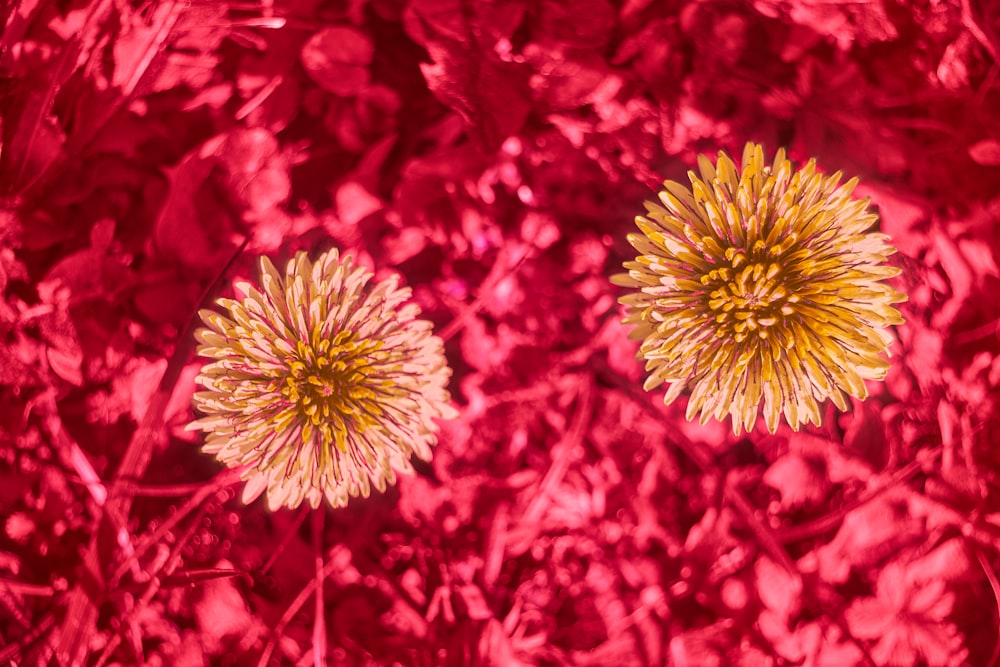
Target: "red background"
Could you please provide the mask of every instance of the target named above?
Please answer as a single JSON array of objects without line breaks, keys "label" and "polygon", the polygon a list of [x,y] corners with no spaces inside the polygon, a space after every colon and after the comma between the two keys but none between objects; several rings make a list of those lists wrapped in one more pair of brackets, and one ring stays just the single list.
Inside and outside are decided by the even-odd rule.
[{"label": "red background", "polygon": [[[1000,459],[997,438],[1000,205],[1000,7],[986,0],[755,0],[740,3],[645,0],[393,0],[225,2],[38,1],[3,2],[0,72],[0,663],[7,665],[678,665],[995,665],[997,658]],[[731,437],[728,424],[688,425],[682,399],[668,408],[640,390],[642,372],[608,279],[632,253],[624,238],[662,178],[684,180],[698,153],[739,152],[749,139],[859,178],[897,248],[898,288],[909,294],[888,380],[845,415],[828,408],[823,427]],[[199,450],[199,436],[185,431],[196,370],[191,330],[198,305],[231,293],[232,278],[252,276],[255,257],[332,248],[353,253],[382,277],[398,271],[446,343],[459,419],[445,424],[433,460],[387,493],[336,511],[267,513],[260,501],[244,508],[235,478]]]}]

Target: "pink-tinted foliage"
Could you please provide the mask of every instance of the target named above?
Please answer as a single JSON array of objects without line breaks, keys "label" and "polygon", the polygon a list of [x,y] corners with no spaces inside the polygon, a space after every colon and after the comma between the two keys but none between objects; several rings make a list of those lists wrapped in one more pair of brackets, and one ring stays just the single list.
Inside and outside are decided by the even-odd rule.
[{"label": "pink-tinted foliage", "polygon": [[[653,0],[416,0],[228,2],[41,1],[3,4],[0,69],[0,663],[29,665],[674,665],[680,667],[997,665],[1000,549],[1000,268],[999,10],[990,2],[756,0],[742,4]],[[844,414],[828,407],[821,428],[731,436],[727,425],[686,423],[684,398],[668,407],[641,390],[642,372],[608,279],[631,254],[625,236],[660,180],[681,180],[699,152],[737,151],[750,139],[857,177],[897,249],[898,288],[908,294],[887,380]],[[433,460],[384,493],[337,511],[274,513],[238,502],[238,479],[198,451],[200,440],[185,430],[197,370],[191,324],[197,309],[251,273],[257,254],[285,258],[336,246],[385,277],[397,272],[446,343],[458,419],[445,423]]]}]

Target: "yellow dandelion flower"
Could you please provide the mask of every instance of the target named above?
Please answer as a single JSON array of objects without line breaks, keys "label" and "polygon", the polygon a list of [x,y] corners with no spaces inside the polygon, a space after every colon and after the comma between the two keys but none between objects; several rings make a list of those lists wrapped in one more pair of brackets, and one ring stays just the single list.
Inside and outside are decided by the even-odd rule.
[{"label": "yellow dandelion flower", "polygon": [[820,405],[826,398],[845,411],[848,397],[866,398],[865,380],[883,380],[889,365],[881,356],[893,340],[886,327],[904,322],[893,305],[907,298],[882,281],[901,272],[884,262],[894,251],[885,234],[866,232],[878,218],[867,211],[868,201],[851,200],[856,178],[840,186],[841,172],[826,177],[816,172],[814,159],[796,172],[782,149],[768,166],[761,146],[751,143],[745,147],[740,171],[729,156],[720,151],[717,166],[704,156],[699,156],[699,174],[688,172],[692,188],[667,180],[657,203],[646,202],[647,214],[635,218],[641,233],[627,237],[640,256],[624,265],[628,272],[611,278],[615,284],[636,289],[619,300],[626,306],[625,323],[635,325],[630,338],[642,341],[640,353],[650,374],[644,386],[648,390],[667,382],[666,403],[674,401],[687,387],[691,389],[686,416],[689,421],[700,411],[702,424],[731,415],[735,434],[753,428],[761,401],[767,429],[774,434],[782,413],[793,430],[803,423],[820,424]]},{"label": "yellow dandelion flower", "polygon": [[205,390],[194,393],[193,404],[203,416],[188,427],[207,432],[204,450],[229,467],[245,466],[243,501],[249,503],[265,491],[269,508],[298,507],[304,500],[316,509],[324,496],[333,507],[344,506],[350,497],[369,496],[371,485],[382,492],[398,472],[411,472],[410,454],[429,461],[439,431],[434,419],[456,417],[446,386],[451,373],[446,363],[442,341],[431,333],[431,322],[418,319],[417,305],[400,305],[410,297],[410,288],[399,287],[395,277],[368,287],[373,274],[332,250],[311,262],[303,251],[289,261],[283,278],[267,258],[260,259],[260,288],[243,281],[235,285],[245,298],[217,300],[227,315],[204,309],[199,313],[207,327],[197,330],[198,354],[214,360],[202,368],[196,382]]}]

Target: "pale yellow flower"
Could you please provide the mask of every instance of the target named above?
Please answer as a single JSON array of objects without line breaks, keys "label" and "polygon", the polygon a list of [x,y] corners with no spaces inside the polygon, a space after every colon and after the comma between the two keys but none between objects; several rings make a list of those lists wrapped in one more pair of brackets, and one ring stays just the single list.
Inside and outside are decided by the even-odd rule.
[{"label": "pale yellow flower", "polygon": [[332,506],[344,506],[350,497],[369,495],[372,486],[381,491],[394,482],[397,472],[411,472],[410,454],[429,461],[439,428],[434,419],[455,417],[446,386],[451,373],[446,363],[442,341],[431,333],[431,323],[417,318],[419,307],[403,304],[410,296],[410,288],[400,287],[394,277],[370,287],[371,273],[334,250],[319,256],[314,264],[302,251],[289,261],[283,277],[266,257],[260,260],[260,287],[240,281],[235,287],[246,296],[239,300],[218,299],[226,315],[205,309],[199,313],[207,328],[197,330],[198,354],[214,360],[203,368],[196,382],[205,389],[194,394],[194,405],[203,416],[189,427],[207,432],[204,450],[229,467],[246,466],[243,500],[249,503],[265,491],[269,508],[297,507],[304,501],[316,508],[325,497]]},{"label": "pale yellow flower", "polygon": [[701,422],[732,416],[734,434],[753,427],[762,401],[767,430],[775,433],[781,413],[794,430],[804,423],[820,424],[820,405],[826,398],[845,411],[848,397],[866,398],[865,380],[883,380],[890,364],[882,357],[893,339],[886,327],[904,322],[893,305],[907,298],[882,281],[901,272],[884,262],[894,251],[885,234],[866,232],[878,218],[867,211],[868,201],[851,200],[856,178],[840,186],[841,172],[826,177],[816,172],[814,159],[796,172],[781,149],[767,166],[761,146],[751,143],[745,147],[740,171],[729,156],[720,152],[716,167],[704,156],[699,156],[699,174],[688,172],[692,188],[667,180],[657,203],[646,202],[647,214],[635,219],[642,234],[629,234],[629,240],[640,255],[624,265],[628,273],[612,277],[613,283],[636,290],[619,300],[626,306],[625,323],[635,325],[630,337],[642,341],[640,353],[650,374],[644,386],[648,390],[667,382],[666,403],[671,403],[690,387],[687,420],[701,412]]}]

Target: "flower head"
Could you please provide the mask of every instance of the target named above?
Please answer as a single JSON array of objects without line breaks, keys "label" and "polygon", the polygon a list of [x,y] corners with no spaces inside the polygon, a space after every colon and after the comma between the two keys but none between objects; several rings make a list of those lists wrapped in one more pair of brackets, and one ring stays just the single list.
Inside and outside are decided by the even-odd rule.
[{"label": "flower head", "polygon": [[666,404],[690,387],[687,420],[701,412],[701,423],[731,415],[735,434],[753,428],[761,401],[767,428],[774,433],[781,413],[793,429],[806,422],[821,423],[819,404],[828,398],[845,411],[848,395],[863,399],[868,395],[864,380],[884,379],[889,364],[881,357],[893,340],[886,327],[904,322],[893,305],[907,298],[882,281],[901,272],[883,262],[894,252],[884,234],[866,232],[878,218],[867,212],[868,202],[851,200],[856,178],[840,186],[841,173],[826,176],[816,173],[814,159],[796,172],[781,149],[767,166],[761,146],[751,143],[745,147],[740,172],[729,156],[720,152],[716,167],[704,156],[699,156],[699,175],[689,172],[692,189],[667,180],[657,203],[646,202],[647,214],[635,218],[641,233],[627,237],[641,255],[624,265],[628,273],[613,277],[613,283],[637,290],[619,300],[626,306],[625,323],[636,325],[630,337],[642,341],[640,353],[650,374],[644,386],[648,390],[667,382]]},{"label": "flower head", "polygon": [[395,481],[396,471],[411,471],[410,453],[428,461],[438,428],[433,419],[455,417],[446,386],[450,375],[441,340],[431,334],[431,323],[417,318],[417,305],[400,306],[411,294],[393,278],[369,287],[372,274],[332,250],[311,262],[303,251],[289,261],[283,278],[267,258],[260,258],[261,287],[241,282],[235,287],[246,296],[242,300],[218,299],[226,315],[205,309],[199,313],[207,327],[196,331],[200,355],[214,360],[203,368],[196,381],[205,390],[194,393],[194,406],[205,415],[190,426],[208,432],[203,450],[231,467],[246,465],[243,499],[249,503],[266,489],[269,508],[296,507],[306,500],[315,509],[324,497],[334,506],[344,506],[351,496],[368,496],[372,485],[380,491]]}]

